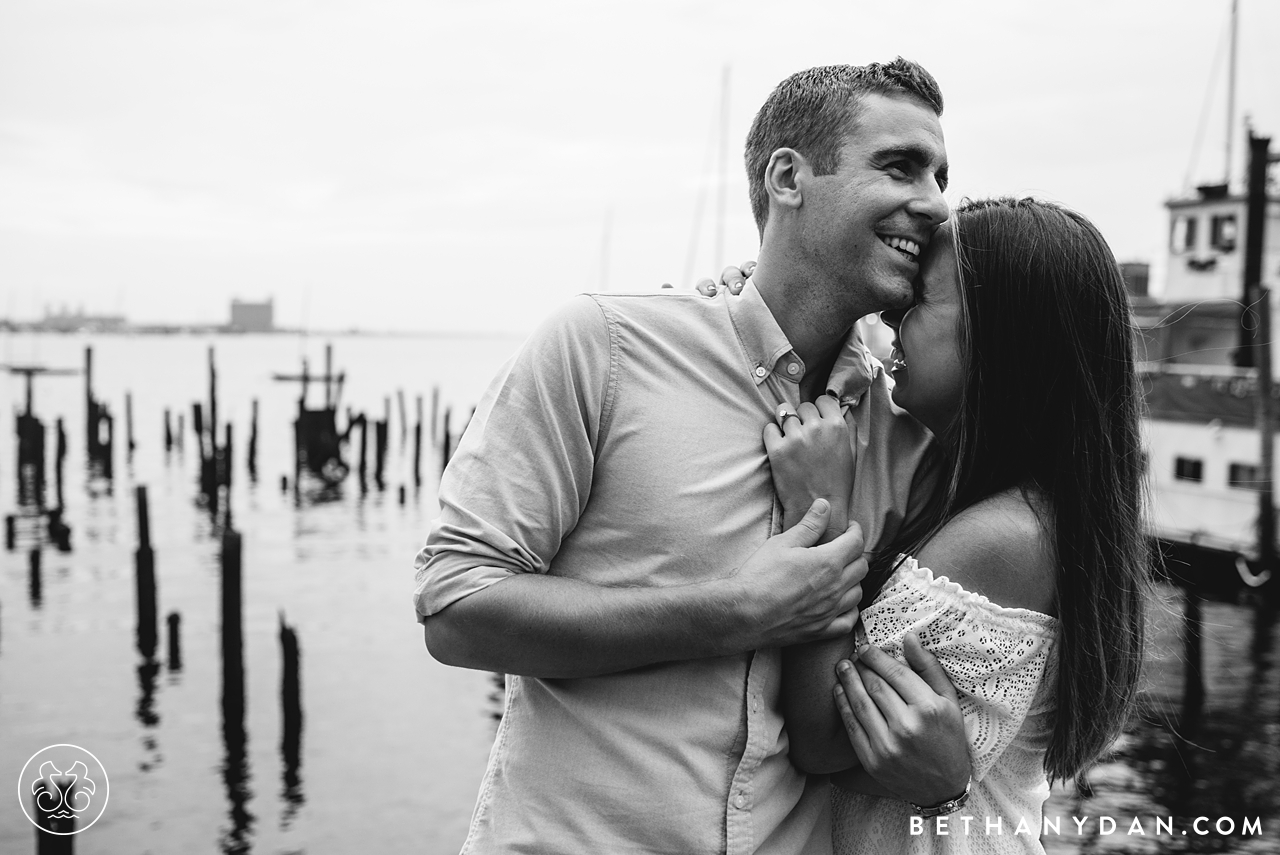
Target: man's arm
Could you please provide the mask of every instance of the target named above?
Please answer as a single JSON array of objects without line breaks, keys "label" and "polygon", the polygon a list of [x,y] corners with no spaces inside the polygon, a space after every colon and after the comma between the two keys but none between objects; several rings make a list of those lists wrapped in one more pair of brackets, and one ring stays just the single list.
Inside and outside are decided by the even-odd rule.
[{"label": "man's arm", "polygon": [[441,512],[419,557],[416,602],[424,623],[427,647],[441,661],[466,667],[546,677],[594,676],[663,661],[721,655],[850,632],[858,582],[865,572],[860,531],[815,548],[831,510],[824,504],[808,523],[771,538],[746,562],[720,579],[675,587],[608,587],[547,573],[566,535],[575,528],[591,494],[597,445],[605,434],[612,405],[614,366],[609,321],[592,298],[580,297],[541,327],[488,389],[440,484]]},{"label": "man's arm", "polygon": [[796,526],[770,539],[739,568],[723,579],[670,587],[608,587],[562,577],[526,574],[512,576],[457,601],[424,621],[426,645],[433,656],[447,665],[551,678],[595,676],[664,661],[721,656],[821,637],[847,637],[852,630],[865,562],[861,557],[861,534],[856,524],[832,542],[814,547],[826,528],[830,507],[819,501]]}]

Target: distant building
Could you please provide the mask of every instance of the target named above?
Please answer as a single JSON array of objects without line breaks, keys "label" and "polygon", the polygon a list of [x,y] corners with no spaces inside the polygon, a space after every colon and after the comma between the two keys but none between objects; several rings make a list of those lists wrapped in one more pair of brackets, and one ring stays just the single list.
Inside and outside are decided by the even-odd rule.
[{"label": "distant building", "polygon": [[33,326],[37,329],[58,332],[121,332],[126,326],[127,322],[124,316],[91,315],[84,312],[83,307],[71,312],[64,306],[52,313],[46,306],[43,319]]},{"label": "distant building", "polygon": [[264,302],[250,302],[233,299],[231,305],[231,313],[229,329],[235,332],[270,332],[274,330],[273,309],[273,300],[269,299]]}]

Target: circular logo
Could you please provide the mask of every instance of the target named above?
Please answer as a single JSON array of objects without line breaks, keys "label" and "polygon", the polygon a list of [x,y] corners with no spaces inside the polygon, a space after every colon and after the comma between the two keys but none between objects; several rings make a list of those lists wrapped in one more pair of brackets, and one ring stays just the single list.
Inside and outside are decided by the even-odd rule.
[{"label": "circular logo", "polygon": [[109,785],[106,770],[93,754],[81,747],[69,744],[55,744],[42,749],[29,759],[20,774],[18,791],[20,806],[30,822],[47,833],[63,836],[76,834],[93,825],[102,814],[108,801]]}]

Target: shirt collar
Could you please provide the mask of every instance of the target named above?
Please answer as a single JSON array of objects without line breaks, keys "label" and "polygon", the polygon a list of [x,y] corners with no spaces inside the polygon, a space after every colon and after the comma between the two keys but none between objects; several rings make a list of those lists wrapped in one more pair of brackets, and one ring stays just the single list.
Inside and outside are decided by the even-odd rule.
[{"label": "shirt collar", "polygon": [[780,357],[792,351],[792,346],[778,324],[752,280],[748,279],[741,292],[735,296],[725,288],[721,293],[726,295],[729,315],[749,362],[752,378],[757,385],[762,384],[773,371]]},{"label": "shirt collar", "polygon": [[[803,365],[752,280],[748,279],[738,296],[722,290],[730,317],[748,360],[752,379],[759,386],[774,372],[780,359],[788,355],[788,362]],[[876,365],[862,340],[859,328],[855,324],[844,342],[830,373],[826,390],[845,404],[855,404],[870,386],[874,378]],[[800,377],[787,377],[797,382]]]}]

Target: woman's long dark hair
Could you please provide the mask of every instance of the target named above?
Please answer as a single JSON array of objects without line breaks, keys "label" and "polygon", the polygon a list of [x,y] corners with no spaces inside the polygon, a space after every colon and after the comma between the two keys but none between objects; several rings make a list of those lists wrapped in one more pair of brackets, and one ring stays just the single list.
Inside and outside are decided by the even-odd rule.
[{"label": "woman's long dark hair", "polygon": [[898,552],[915,552],[957,513],[992,495],[1017,487],[1042,516],[1058,562],[1055,600],[1058,618],[1056,723],[1045,763],[1051,780],[1081,775],[1118,737],[1134,703],[1144,644],[1144,597],[1149,586],[1148,555],[1141,523],[1144,494],[1139,422],[1140,390],[1135,369],[1131,315],[1120,270],[1105,240],[1086,218],[1061,206],[1031,199],[963,201],[953,218],[963,304],[962,347],[969,368],[961,406],[948,430],[942,485],[925,511],[880,557],[880,566]]}]

